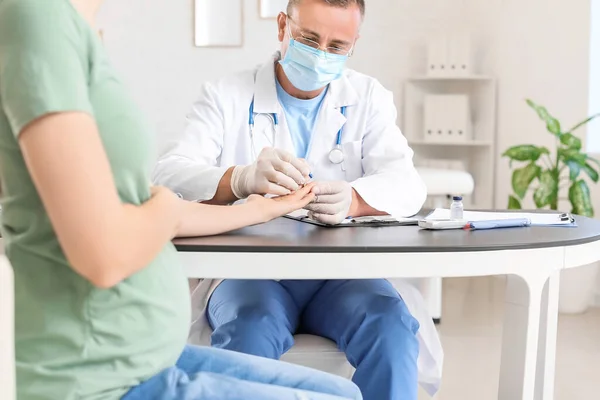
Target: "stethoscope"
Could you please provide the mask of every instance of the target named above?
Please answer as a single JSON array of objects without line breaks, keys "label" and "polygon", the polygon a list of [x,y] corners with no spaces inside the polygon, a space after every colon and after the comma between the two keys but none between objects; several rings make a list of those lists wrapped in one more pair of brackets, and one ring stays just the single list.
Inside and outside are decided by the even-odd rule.
[{"label": "stethoscope", "polygon": [[[254,113],[254,100],[253,98],[249,108],[249,127],[252,144],[252,150],[256,158],[257,156],[254,141],[254,132],[255,116],[265,115],[270,119],[272,127],[273,139],[269,142],[274,146],[274,139],[279,126],[279,119],[277,113]],[[332,164],[343,164],[345,157],[341,145],[342,141],[343,127],[338,132],[334,148],[329,153],[329,159]],[[341,113],[345,118],[346,115],[346,106],[342,106],[340,109]]]}]

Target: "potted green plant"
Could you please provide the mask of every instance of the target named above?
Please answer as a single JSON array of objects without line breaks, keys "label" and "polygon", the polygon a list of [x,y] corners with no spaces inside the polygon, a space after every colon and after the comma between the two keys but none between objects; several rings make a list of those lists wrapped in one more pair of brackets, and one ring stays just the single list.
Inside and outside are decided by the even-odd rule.
[{"label": "potted green plant", "polygon": [[[591,157],[582,150],[582,142],[574,133],[600,115],[596,114],[589,117],[565,131],[559,121],[550,114],[545,107],[539,105],[528,99],[527,104],[534,110],[546,125],[547,131],[556,138],[556,150],[553,154],[548,148],[530,144],[514,146],[504,152],[503,157],[509,158],[513,170],[511,183],[513,191],[508,200],[508,209],[521,209],[523,200],[531,192],[536,208],[548,208],[558,210],[560,199],[568,199],[571,205],[571,212],[575,214],[590,217],[594,215],[588,181],[595,183],[599,182],[599,173],[600,161]],[[561,303],[560,307],[563,312],[580,312],[586,310],[593,292],[597,273],[597,267],[592,266],[585,269],[575,269],[561,275]]]}]

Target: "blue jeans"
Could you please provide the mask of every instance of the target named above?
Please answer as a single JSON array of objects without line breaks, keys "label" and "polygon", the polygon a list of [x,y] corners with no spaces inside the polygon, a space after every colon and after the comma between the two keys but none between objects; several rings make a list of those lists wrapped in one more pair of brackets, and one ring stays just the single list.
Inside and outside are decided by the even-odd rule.
[{"label": "blue jeans", "polygon": [[317,281],[227,280],[221,283],[212,295],[208,305],[208,319],[214,331],[211,340],[213,346],[274,359],[278,359],[292,347],[294,333],[308,333],[331,339],[345,353],[348,360],[356,369],[352,380],[357,384],[366,400],[416,400],[418,388],[417,360],[419,352],[419,344],[416,336],[419,326],[394,288],[387,280],[378,279],[374,280],[321,280]]},{"label": "blue jeans", "polygon": [[357,387],[348,380],[307,368],[223,350],[205,347],[187,346],[175,366],[167,369],[129,391],[121,400],[340,400],[344,399],[361,400],[362,397]]}]

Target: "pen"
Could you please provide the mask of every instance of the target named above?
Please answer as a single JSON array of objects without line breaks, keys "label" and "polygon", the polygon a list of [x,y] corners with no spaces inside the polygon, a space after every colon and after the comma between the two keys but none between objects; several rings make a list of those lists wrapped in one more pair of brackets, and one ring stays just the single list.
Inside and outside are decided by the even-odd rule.
[{"label": "pen", "polygon": [[517,227],[526,227],[531,225],[531,221],[527,218],[520,218],[518,219],[495,220],[485,221],[477,221],[469,222],[465,227],[465,229],[470,230],[482,230],[502,228]]}]

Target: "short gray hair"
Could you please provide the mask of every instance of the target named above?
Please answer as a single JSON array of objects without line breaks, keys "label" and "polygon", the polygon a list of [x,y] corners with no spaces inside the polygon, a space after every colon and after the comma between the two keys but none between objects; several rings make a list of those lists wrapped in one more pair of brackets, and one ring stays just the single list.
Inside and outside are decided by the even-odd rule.
[{"label": "short gray hair", "polygon": [[[364,17],[365,13],[365,0],[320,0],[323,2],[334,7],[347,8],[352,5],[356,4],[359,8],[362,16]],[[299,4],[303,0],[289,0],[287,10],[288,16],[291,12],[293,7]]]}]

